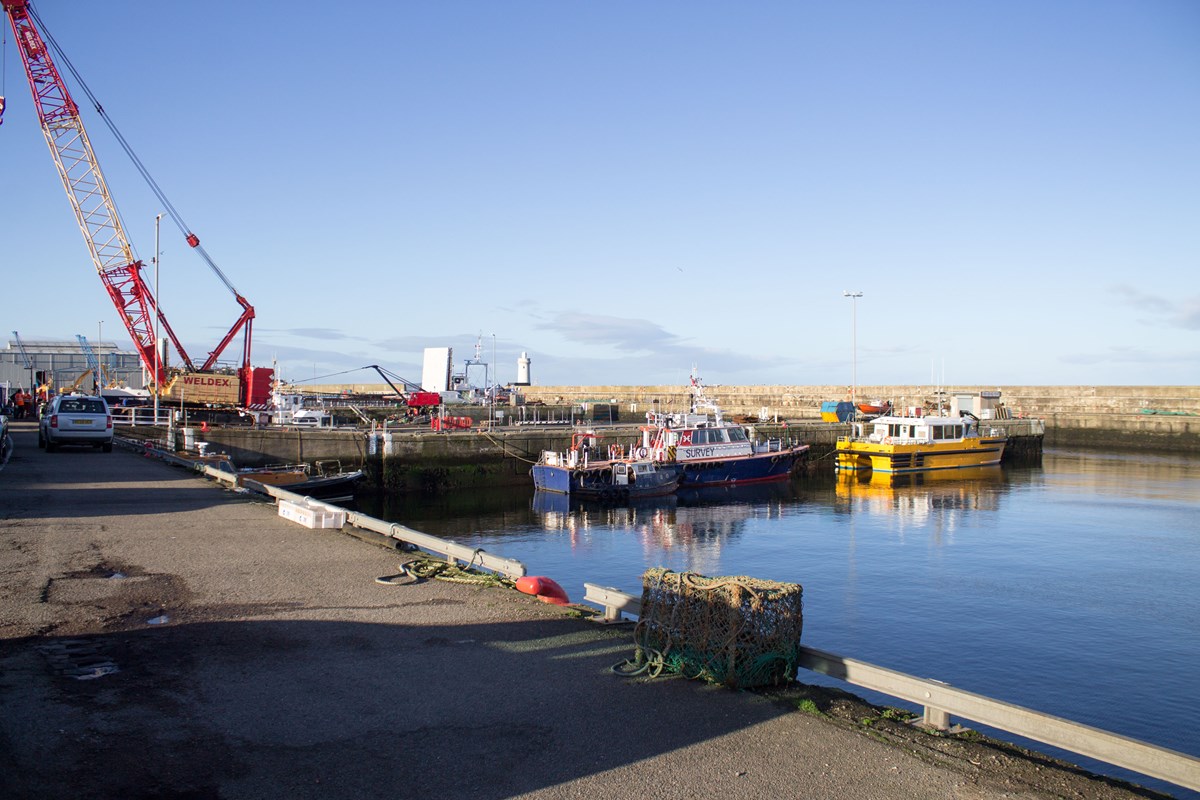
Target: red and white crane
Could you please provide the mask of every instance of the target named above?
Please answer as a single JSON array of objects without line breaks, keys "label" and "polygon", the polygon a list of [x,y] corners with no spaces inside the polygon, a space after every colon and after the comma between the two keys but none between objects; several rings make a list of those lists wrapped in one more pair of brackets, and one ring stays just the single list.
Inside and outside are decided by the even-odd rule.
[{"label": "red and white crane", "polygon": [[[198,369],[170,326],[142,274],[144,263],[135,257],[78,110],[40,31],[45,27],[27,0],[0,0],[9,19],[30,86],[39,121],[98,274],[132,339],[144,367],[154,378],[155,391],[163,391],[171,382],[155,352],[155,317],[177,352],[187,372],[178,377],[197,387],[191,399],[205,397],[205,386],[230,385],[213,371],[220,355],[240,331],[244,331],[243,350],[238,374],[236,403],[245,406],[270,395],[271,369],[251,367],[251,338],[255,310],[214,263],[122,137],[105,115],[99,103],[94,104],[187,240],[234,295],[243,312]],[[64,57],[64,62],[78,80],[78,75]]]}]

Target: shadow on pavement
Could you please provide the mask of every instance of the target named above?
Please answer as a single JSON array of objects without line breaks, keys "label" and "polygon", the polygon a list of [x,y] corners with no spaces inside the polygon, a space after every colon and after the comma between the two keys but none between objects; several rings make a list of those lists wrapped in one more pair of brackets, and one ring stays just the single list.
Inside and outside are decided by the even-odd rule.
[{"label": "shadow on pavement", "polygon": [[[582,631],[574,619],[549,619],[487,624],[424,626],[307,621],[170,623],[153,629],[132,619],[142,630],[69,638],[33,638],[0,643],[0,706],[0,796],[236,797],[446,797],[505,798],[628,765],[747,727],[784,713],[771,703],[745,703],[746,696],[680,681],[646,684],[613,677],[608,668],[630,653],[629,636],[599,629]],[[684,711],[701,693],[705,713],[680,718]],[[207,609],[208,613],[247,613],[249,609]]]}]

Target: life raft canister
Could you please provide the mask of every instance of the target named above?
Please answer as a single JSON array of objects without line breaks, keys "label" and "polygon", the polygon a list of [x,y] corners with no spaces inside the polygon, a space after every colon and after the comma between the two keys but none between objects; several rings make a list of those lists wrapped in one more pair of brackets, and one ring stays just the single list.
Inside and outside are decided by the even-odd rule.
[{"label": "life raft canister", "polygon": [[524,593],[537,596],[540,601],[557,605],[568,605],[570,601],[567,594],[563,588],[553,580],[544,576],[525,576],[515,581],[515,588]]}]

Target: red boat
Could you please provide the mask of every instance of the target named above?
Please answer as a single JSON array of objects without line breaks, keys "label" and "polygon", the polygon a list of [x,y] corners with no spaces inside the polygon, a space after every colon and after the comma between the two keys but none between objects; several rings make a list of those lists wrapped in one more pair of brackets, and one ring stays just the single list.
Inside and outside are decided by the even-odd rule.
[{"label": "red boat", "polygon": [[864,402],[858,403],[857,407],[860,412],[864,414],[875,415],[880,415],[891,411],[892,405],[890,401],[882,401],[877,400],[870,402]]}]

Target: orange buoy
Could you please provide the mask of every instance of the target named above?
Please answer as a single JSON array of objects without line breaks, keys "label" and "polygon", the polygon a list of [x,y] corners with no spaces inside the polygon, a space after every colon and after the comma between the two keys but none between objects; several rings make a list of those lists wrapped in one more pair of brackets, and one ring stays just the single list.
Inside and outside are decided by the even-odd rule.
[{"label": "orange buoy", "polygon": [[200,428],[201,432],[209,432],[209,426],[207,421],[202,421]]},{"label": "orange buoy", "polygon": [[567,594],[563,588],[553,580],[544,576],[525,576],[515,581],[515,588],[524,593],[537,596],[540,601],[557,605],[568,605],[570,601]]}]

